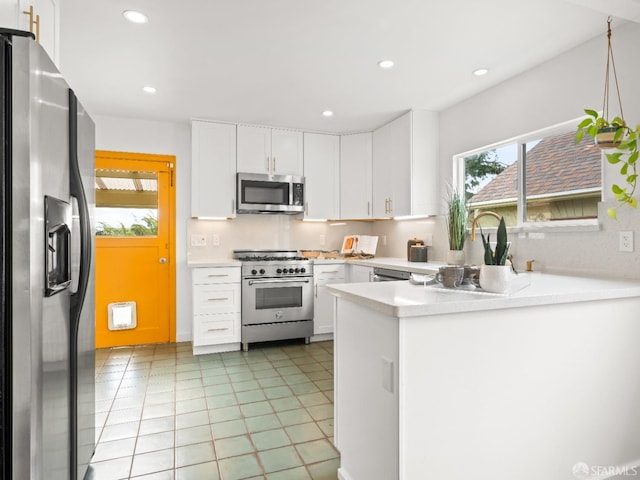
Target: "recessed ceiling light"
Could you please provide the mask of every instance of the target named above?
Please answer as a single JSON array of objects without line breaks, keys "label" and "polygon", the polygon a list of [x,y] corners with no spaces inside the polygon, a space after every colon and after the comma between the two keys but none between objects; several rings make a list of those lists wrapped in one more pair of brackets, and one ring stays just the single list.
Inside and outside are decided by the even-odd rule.
[{"label": "recessed ceiling light", "polygon": [[152,86],[144,86],[143,89],[144,92],[151,94],[153,94],[157,92],[156,88]]},{"label": "recessed ceiling light", "polygon": [[143,24],[148,22],[148,17],[142,13],[137,11],[129,10],[123,12],[123,16],[129,21],[133,23]]},{"label": "recessed ceiling light", "polygon": [[478,68],[471,73],[476,76],[481,76],[485,75],[490,71],[486,68]]},{"label": "recessed ceiling light", "polygon": [[391,60],[381,60],[378,62],[378,66],[383,69],[389,69],[393,67],[394,66],[394,62]]},{"label": "recessed ceiling light", "polygon": [[332,117],[333,115],[333,111],[327,110],[326,110],[322,112],[322,115],[326,117]]}]

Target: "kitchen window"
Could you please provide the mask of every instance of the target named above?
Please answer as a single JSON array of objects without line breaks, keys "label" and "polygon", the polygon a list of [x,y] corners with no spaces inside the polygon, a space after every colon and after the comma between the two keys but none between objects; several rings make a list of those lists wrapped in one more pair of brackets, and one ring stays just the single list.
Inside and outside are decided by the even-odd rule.
[{"label": "kitchen window", "polygon": [[[602,153],[589,138],[584,138],[578,145],[574,142],[577,120],[460,155],[454,158],[459,188],[464,190],[470,210],[475,216],[484,211],[492,211],[504,217],[508,226],[540,227],[544,226],[591,225],[597,222],[597,208],[602,196]],[[495,221],[490,217],[485,217],[479,222],[482,227],[495,227]]]}]

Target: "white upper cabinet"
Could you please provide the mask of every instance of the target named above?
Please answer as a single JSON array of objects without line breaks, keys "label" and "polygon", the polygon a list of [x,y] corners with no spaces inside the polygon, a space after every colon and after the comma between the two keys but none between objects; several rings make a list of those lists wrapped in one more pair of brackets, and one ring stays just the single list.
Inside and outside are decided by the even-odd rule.
[{"label": "white upper cabinet", "polygon": [[302,175],[303,167],[303,134],[299,131],[288,130],[254,126],[238,125],[237,130],[237,171],[245,173],[266,173],[270,175]]},{"label": "white upper cabinet", "polygon": [[438,213],[438,200],[440,192],[437,182],[438,120],[437,113],[419,110],[410,112],[373,132],[373,217],[394,217],[412,215],[429,215]]},{"label": "white upper cabinet", "polygon": [[339,218],[340,212],[339,172],[340,156],[340,137],[336,135],[308,133],[304,132],[304,165],[305,187],[305,218],[318,219],[332,219]]},{"label": "white upper cabinet", "polygon": [[236,125],[201,121],[192,121],[192,194],[191,213],[193,217],[233,217],[235,213],[236,155]]},{"label": "white upper cabinet", "polygon": [[0,19],[2,19],[2,27],[11,28],[32,32],[37,37],[37,41],[43,46],[49,56],[57,66],[59,65],[58,42],[59,35],[58,30],[59,20],[58,22],[59,6],[55,0],[0,0]]},{"label": "white upper cabinet", "polygon": [[342,135],[340,141],[340,219],[363,219],[372,218],[372,132],[358,134]]}]

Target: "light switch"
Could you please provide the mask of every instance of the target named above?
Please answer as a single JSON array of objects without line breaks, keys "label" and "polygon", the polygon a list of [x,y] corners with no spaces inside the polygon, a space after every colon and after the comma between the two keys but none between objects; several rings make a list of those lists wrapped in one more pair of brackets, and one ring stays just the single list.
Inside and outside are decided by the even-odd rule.
[{"label": "light switch", "polygon": [[213,237],[213,246],[220,246],[220,236],[218,234],[214,234]]},{"label": "light switch", "polygon": [[391,393],[393,393],[393,361],[386,358],[382,356],[382,387]]}]

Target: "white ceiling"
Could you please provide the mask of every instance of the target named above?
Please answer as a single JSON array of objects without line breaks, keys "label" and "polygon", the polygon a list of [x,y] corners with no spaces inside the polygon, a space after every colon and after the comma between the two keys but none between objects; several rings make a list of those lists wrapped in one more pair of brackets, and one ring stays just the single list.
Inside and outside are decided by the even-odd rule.
[{"label": "white ceiling", "polygon": [[[441,110],[605,32],[609,12],[633,20],[638,11],[605,12],[610,3],[621,2],[632,7],[640,6],[639,0],[273,0],[62,0],[60,20],[60,69],[91,114],[183,122],[196,118],[287,127],[329,132],[350,132],[374,129],[410,108]],[[130,24],[121,15],[127,8],[147,13],[150,23],[142,25]],[[384,58],[394,59],[396,67],[384,72],[375,63]],[[490,74],[477,78],[470,72],[478,67],[490,68]],[[154,85],[158,92],[152,96],[141,91],[144,85]],[[323,118],[320,113],[328,108],[336,113],[332,118]],[[624,23],[616,18],[614,27]]]}]

